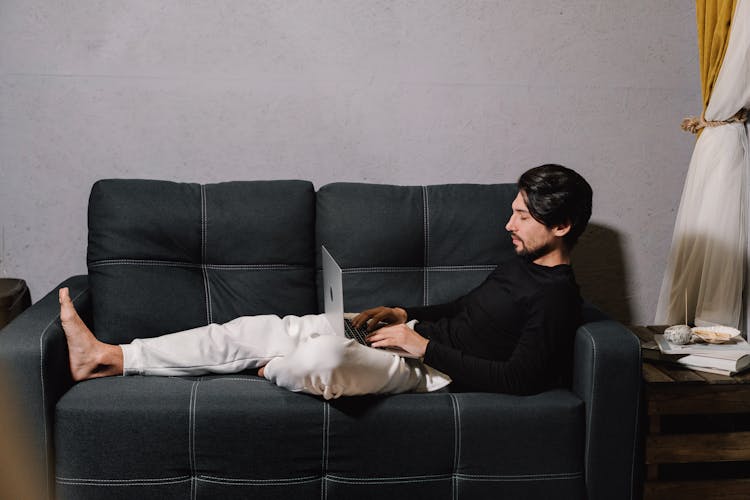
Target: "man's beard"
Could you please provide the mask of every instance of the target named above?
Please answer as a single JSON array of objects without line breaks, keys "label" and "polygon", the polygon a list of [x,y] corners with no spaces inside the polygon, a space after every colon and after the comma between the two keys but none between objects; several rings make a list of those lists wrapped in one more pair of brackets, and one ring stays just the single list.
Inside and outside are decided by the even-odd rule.
[{"label": "man's beard", "polygon": [[521,244],[521,248],[517,249],[516,252],[517,255],[525,258],[527,261],[532,262],[546,255],[552,251],[552,246],[548,243],[543,245],[535,249],[529,250],[526,246],[525,242],[516,236],[515,237]]}]

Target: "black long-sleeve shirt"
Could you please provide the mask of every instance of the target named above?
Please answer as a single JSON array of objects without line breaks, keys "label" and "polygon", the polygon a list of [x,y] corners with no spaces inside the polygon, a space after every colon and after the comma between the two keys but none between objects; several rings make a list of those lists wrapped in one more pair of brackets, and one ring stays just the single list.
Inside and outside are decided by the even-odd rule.
[{"label": "black long-sleeve shirt", "polygon": [[431,306],[407,308],[408,318],[419,320],[415,328],[417,332],[430,340],[424,358],[425,363],[449,375],[453,380],[453,389],[518,394],[530,394],[569,383],[572,366],[572,347],[575,330],[581,323],[581,297],[570,265],[540,266],[520,257],[500,264],[480,286],[452,303]]}]

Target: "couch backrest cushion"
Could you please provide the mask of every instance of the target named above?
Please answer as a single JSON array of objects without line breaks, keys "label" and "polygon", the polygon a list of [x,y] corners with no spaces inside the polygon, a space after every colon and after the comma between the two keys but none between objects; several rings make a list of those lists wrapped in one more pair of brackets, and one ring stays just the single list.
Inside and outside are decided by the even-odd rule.
[{"label": "couch backrest cushion", "polygon": [[317,193],[316,230],[319,267],[319,245],[324,244],[344,270],[345,309],[352,312],[382,304],[411,306],[441,303],[452,300],[480,284],[499,262],[514,255],[512,244],[504,227],[511,213],[511,204],[517,193],[516,184],[475,185],[461,184],[422,186],[400,186],[348,183],[335,183],[321,187]]},{"label": "couch backrest cushion", "polygon": [[98,338],[108,342],[119,343],[218,322],[223,323],[241,315],[262,314],[308,314],[316,311],[314,232],[315,193],[311,183],[303,181],[250,181],[200,185],[148,180],[102,180],[93,185],[89,203],[88,268],[93,296],[94,330]]}]

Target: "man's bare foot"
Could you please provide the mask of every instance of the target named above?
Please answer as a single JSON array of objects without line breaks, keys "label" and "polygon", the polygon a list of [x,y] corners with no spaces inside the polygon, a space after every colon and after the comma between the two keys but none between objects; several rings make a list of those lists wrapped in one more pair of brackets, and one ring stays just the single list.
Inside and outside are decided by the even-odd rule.
[{"label": "man's bare foot", "polygon": [[62,326],[65,333],[68,346],[70,367],[73,379],[77,381],[106,376],[122,374],[122,351],[119,346],[107,344],[97,340],[91,331],[85,324],[78,314],[70,298],[68,288],[59,289],[60,317]]}]

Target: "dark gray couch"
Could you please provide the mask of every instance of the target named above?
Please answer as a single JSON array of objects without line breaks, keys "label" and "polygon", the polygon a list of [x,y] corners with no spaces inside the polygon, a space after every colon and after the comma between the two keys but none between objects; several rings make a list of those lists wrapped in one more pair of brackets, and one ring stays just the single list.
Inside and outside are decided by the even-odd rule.
[{"label": "dark gray couch", "polygon": [[[640,355],[637,341],[625,328],[590,307],[585,313],[589,321],[576,332],[573,386],[530,396],[448,392],[326,400],[286,391],[251,373],[197,377],[115,377],[74,384],[70,378],[55,289],[0,334],[0,356],[26,410],[35,457],[50,471],[49,492],[61,499],[95,499],[386,498],[473,499],[490,498],[623,499],[633,497],[640,381]],[[513,255],[504,227],[515,192],[514,185],[453,185],[414,187],[338,183],[318,189],[303,181],[236,182],[206,185],[137,180],[105,180],[93,186],[89,206],[88,274],[65,281],[81,314],[103,341],[121,342],[258,313],[299,314],[318,312],[319,246],[324,243],[345,269],[346,310],[382,304],[419,305],[447,301],[479,284],[497,262]]]}]

